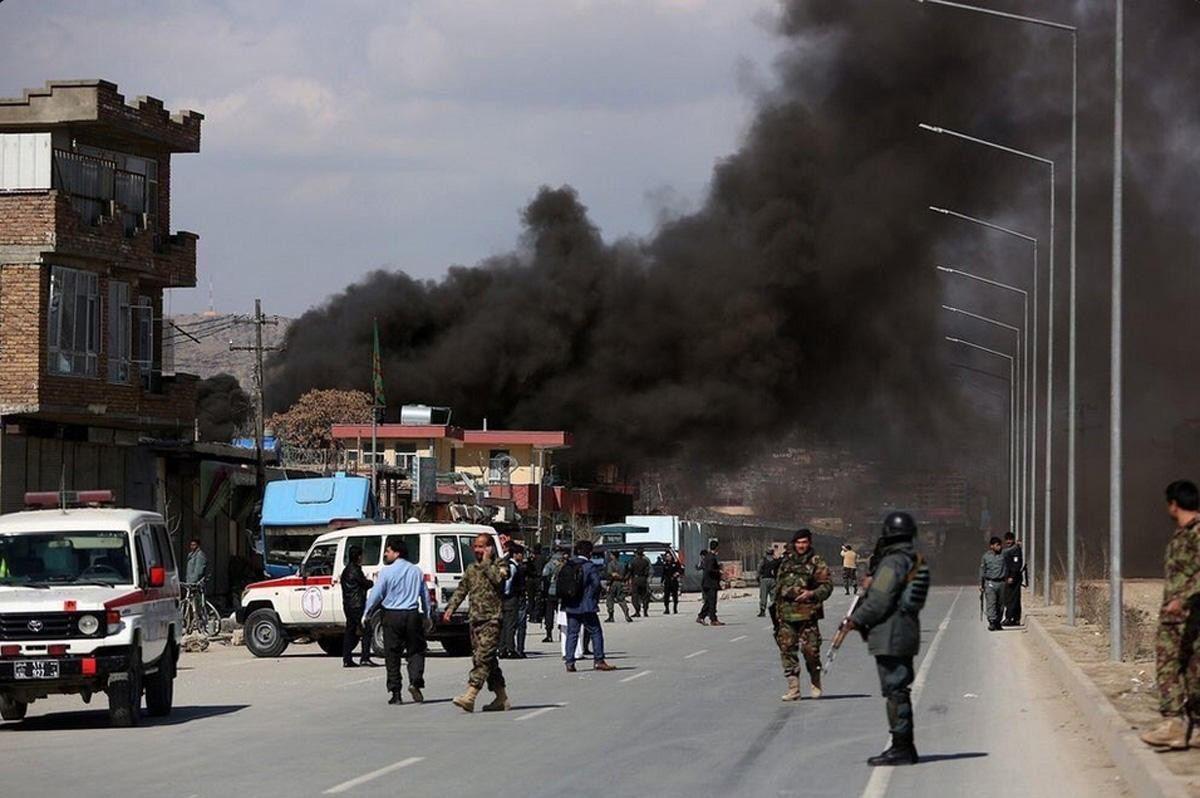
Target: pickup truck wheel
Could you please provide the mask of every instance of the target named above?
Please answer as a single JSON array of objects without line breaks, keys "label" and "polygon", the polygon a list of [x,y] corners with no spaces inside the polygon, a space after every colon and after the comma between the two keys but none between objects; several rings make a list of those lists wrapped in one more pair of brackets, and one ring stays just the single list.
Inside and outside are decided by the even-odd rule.
[{"label": "pickup truck wheel", "polygon": [[173,643],[168,643],[158,665],[158,671],[154,674],[147,676],[145,680],[145,694],[147,714],[153,717],[163,717],[169,715],[172,709],[173,701],[173,685],[176,673],[177,652]]},{"label": "pickup truck wheel", "polygon": [[384,657],[386,653],[384,642],[384,636],[382,624],[377,622],[372,625],[371,634],[371,642],[370,649],[373,656],[380,657]]},{"label": "pickup truck wheel", "polygon": [[245,623],[245,641],[248,649],[256,656],[266,658],[279,657],[288,647],[289,641],[276,613],[269,609],[258,609],[250,614]]},{"label": "pickup truck wheel", "polygon": [[318,645],[325,654],[329,656],[341,656],[343,640],[342,636],[322,636],[317,639]]},{"label": "pickup truck wheel", "polygon": [[0,718],[6,721],[19,721],[25,718],[28,707],[28,703],[17,699],[7,695],[0,695]]},{"label": "pickup truck wheel", "polygon": [[109,715],[111,724],[115,727],[131,727],[139,724],[142,712],[142,697],[143,681],[140,648],[135,647],[130,650],[130,663],[128,671],[110,674],[108,682],[107,691],[109,703]]},{"label": "pickup truck wheel", "polygon": [[446,653],[451,656],[460,657],[472,655],[471,643],[469,637],[453,637],[441,641]]}]

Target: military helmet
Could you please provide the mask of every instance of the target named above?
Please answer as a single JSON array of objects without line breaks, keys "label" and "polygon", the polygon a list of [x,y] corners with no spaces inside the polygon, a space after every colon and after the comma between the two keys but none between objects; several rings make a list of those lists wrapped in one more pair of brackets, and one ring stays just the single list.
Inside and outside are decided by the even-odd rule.
[{"label": "military helmet", "polygon": [[893,512],[886,516],[882,525],[881,538],[885,539],[900,538],[913,538],[917,532],[917,525],[911,514],[904,512]]}]

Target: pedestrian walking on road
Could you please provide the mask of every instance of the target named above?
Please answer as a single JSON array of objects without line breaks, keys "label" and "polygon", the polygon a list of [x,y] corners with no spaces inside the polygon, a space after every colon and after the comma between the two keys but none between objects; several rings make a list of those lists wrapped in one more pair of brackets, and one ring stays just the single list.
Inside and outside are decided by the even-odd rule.
[{"label": "pedestrian walking on road", "polygon": [[608,587],[606,599],[607,622],[614,622],[614,614],[615,606],[619,605],[627,622],[632,621],[625,595],[626,591],[627,571],[625,564],[621,561],[616,551],[609,551],[607,560],[605,573],[608,583]]},{"label": "pedestrian walking on road", "polygon": [[850,595],[852,590],[856,596],[858,591],[857,568],[858,553],[849,544],[844,544],[841,549],[842,563],[842,575],[843,585],[846,595]]},{"label": "pedestrian walking on road", "polygon": [[758,617],[764,617],[768,608],[772,604],[777,572],[780,566],[780,561],[775,557],[774,548],[766,550],[763,558],[758,567],[758,577],[760,592],[760,597]]},{"label": "pedestrian walking on road", "polygon": [[425,656],[427,648],[426,625],[430,612],[429,600],[422,570],[408,560],[409,552],[405,541],[397,536],[387,540],[383,555],[386,565],[379,571],[376,583],[371,589],[362,613],[364,621],[377,607],[382,606],[383,610],[380,622],[383,630],[387,676],[387,689],[391,697],[388,704],[398,705],[403,703],[402,693],[403,681],[401,667],[402,659],[407,659],[410,695],[416,703],[423,702]]},{"label": "pedestrian walking on road", "polygon": [[[343,641],[343,666],[349,668],[361,665],[368,666],[375,664],[369,660],[371,635],[368,624],[364,622],[367,593],[374,583],[365,576],[362,567],[363,552],[361,546],[351,545],[348,550],[349,562],[340,575],[343,607],[346,620],[346,625]],[[354,649],[361,644],[360,662],[356,663],[353,658]]]},{"label": "pedestrian walking on road", "polygon": [[[1167,511],[1176,527],[1167,545],[1164,560],[1164,594],[1156,636],[1156,679],[1160,694],[1160,714],[1165,718],[1159,726],[1142,734],[1141,739],[1149,745],[1170,750],[1183,750],[1189,748],[1189,727],[1200,715],[1200,658],[1196,651],[1195,627],[1200,620],[1195,602],[1200,594],[1200,491],[1191,481],[1175,481],[1166,488]],[[1200,731],[1190,734],[1190,743],[1200,746]],[[1185,722],[1185,713],[1190,716],[1191,722]]]},{"label": "pedestrian walking on road", "polygon": [[633,591],[634,617],[648,617],[650,600],[650,579],[652,572],[652,564],[645,554],[643,548],[638,548],[628,568]]},{"label": "pedestrian walking on road", "polygon": [[543,583],[545,636],[542,643],[553,643],[552,632],[555,626],[555,620],[559,607],[557,597],[556,583],[558,571],[561,567],[563,560],[562,552],[554,552],[542,570],[541,578]]},{"label": "pedestrian walking on road", "polygon": [[773,597],[776,617],[775,636],[789,690],[781,699],[785,701],[795,701],[801,698],[800,675],[800,655],[802,655],[811,681],[811,694],[814,699],[822,696],[821,663],[820,658],[821,640],[819,621],[824,617],[822,604],[831,596],[833,588],[831,574],[826,563],[812,548],[811,530],[801,529],[795,533],[790,543],[789,550],[778,565]]},{"label": "pedestrian walking on road", "polygon": [[682,578],[685,570],[673,551],[669,550],[663,556],[663,569],[662,573],[663,587],[664,615],[671,614],[673,602],[674,613],[678,614],[679,597]]},{"label": "pedestrian walking on road", "polygon": [[701,571],[701,588],[703,603],[696,623],[704,624],[707,620],[710,626],[724,626],[723,622],[719,621],[717,614],[717,603],[722,574],[722,570],[717,552],[719,545],[719,541],[713,539],[710,543],[710,548],[702,553],[700,562],[696,568]]},{"label": "pedestrian walking on road", "polygon": [[476,697],[485,684],[495,695],[495,700],[483,707],[484,712],[509,710],[511,706],[506,690],[506,683],[498,658],[501,626],[502,590],[510,575],[510,563],[506,560],[498,558],[494,541],[489,534],[480,534],[475,538],[472,548],[477,561],[468,566],[443,615],[443,621],[449,624],[453,612],[469,597],[469,618],[473,660],[466,692],[452,699],[454,704],[469,713],[474,711]]},{"label": "pedestrian walking on road", "polygon": [[1005,565],[1004,608],[1001,626],[1020,626],[1022,611],[1021,595],[1025,568],[1023,550],[1011,531],[1004,534],[1002,549]]},{"label": "pedestrian walking on road", "polygon": [[914,676],[913,661],[920,644],[919,612],[923,609],[930,585],[929,569],[915,549],[916,523],[908,513],[898,512],[887,516],[872,559],[873,571],[864,583],[865,595],[842,625],[848,630],[859,629],[866,636],[869,653],[875,657],[883,695],[887,703],[887,715],[891,737],[891,746],[879,755],[868,759],[868,764],[874,766],[915,764],[919,760],[914,741],[914,720],[910,692]]},{"label": "pedestrian walking on road", "polygon": [[575,556],[565,563],[560,570],[557,579],[557,591],[568,620],[565,660],[566,670],[575,673],[576,649],[581,629],[586,629],[590,636],[594,661],[593,670],[610,671],[617,669],[605,661],[604,635],[598,615],[601,580],[601,568],[591,560],[593,545],[591,541],[581,540],[574,545]]},{"label": "pedestrian walking on road", "polygon": [[998,537],[994,536],[990,538],[988,549],[982,556],[979,570],[980,586],[984,597],[986,617],[989,631],[999,631],[1001,627],[1001,616],[1006,570],[1005,560],[1002,554],[1002,540]]}]

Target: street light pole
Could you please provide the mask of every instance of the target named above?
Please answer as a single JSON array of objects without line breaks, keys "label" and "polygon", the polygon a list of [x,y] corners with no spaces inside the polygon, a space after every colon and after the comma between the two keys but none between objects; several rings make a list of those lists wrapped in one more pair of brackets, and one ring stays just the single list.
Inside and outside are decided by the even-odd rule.
[{"label": "street light pole", "polygon": [[1124,0],[1116,0],[1115,13],[1114,76],[1114,122],[1112,212],[1112,268],[1110,418],[1110,660],[1120,661],[1122,657],[1123,588],[1122,583],[1122,290],[1123,134],[1123,66]]},{"label": "street light pole", "polygon": [[[1075,548],[1076,430],[1076,265],[1078,85],[1078,27],[1045,19],[1030,17],[949,0],[917,0],[918,2],[944,6],[1069,33],[1071,37],[1072,70],[1071,149],[1070,247],[1068,417],[1068,490],[1067,535],[1069,584],[1066,598],[1069,623],[1074,623],[1075,606],[1074,585]],[[1116,70],[1119,84],[1123,68],[1123,0],[1117,0]],[[1051,520],[1050,493],[1050,415],[1047,411],[1047,425],[1045,534],[1048,541]],[[1119,85],[1115,103],[1114,120],[1117,136],[1114,140],[1114,147],[1120,150],[1121,96]],[[1120,179],[1114,178],[1114,207],[1120,204]],[[1050,283],[1050,324],[1052,340],[1053,279]],[[1049,604],[1050,587],[1048,577],[1043,587],[1045,603]],[[1044,565],[1048,576],[1050,547],[1046,546],[1044,553]],[[1119,224],[1114,222],[1114,242],[1119,244]],[[1120,258],[1114,249],[1114,264]],[[1053,348],[1051,343],[1048,358],[1052,357]],[[1047,394],[1051,394],[1052,386],[1048,383]],[[1121,443],[1117,440],[1118,451]]]},{"label": "street light pole", "polygon": [[[1030,330],[1029,307],[1029,291],[952,267],[936,266],[937,271],[948,274],[958,276],[1020,295],[1023,303],[1023,323],[1024,379],[1027,387],[1030,377],[1029,334]],[[1035,562],[1035,567],[1029,570],[1029,589],[1031,594],[1036,594],[1037,586],[1036,549],[1037,537],[1035,533],[1022,541],[1028,548],[1030,561]],[[1036,429],[1026,429],[1036,446]],[[1033,393],[1036,397],[1036,383],[1037,371],[1035,367],[1032,371],[1034,383]],[[1037,357],[1036,333],[1035,331],[1033,358]],[[1036,331],[1036,298],[1034,302],[1035,310],[1034,328]],[[1036,412],[1032,417],[1036,424]],[[1036,448],[1033,457],[1036,458]],[[1032,529],[1032,524],[1026,530]]]},{"label": "street light pole", "polygon": [[[1022,330],[1018,327],[996,319],[947,305],[941,304],[942,310],[957,314],[1013,332],[1015,337],[1015,349],[1018,354],[1018,362],[1023,365],[1027,357],[1022,344]],[[1028,394],[1028,371],[1026,368],[1022,383],[1023,402],[1027,400]],[[1023,482],[1023,472],[1018,464],[1013,473],[1014,485]],[[1027,432],[1027,418],[1018,422],[1021,432],[1013,437],[1023,439]],[[1019,491],[1014,493],[1012,509],[1016,512],[1021,510]],[[1014,452],[1014,464],[1017,459],[1017,452]],[[1021,371],[1021,366],[1017,365],[1017,372]]]},{"label": "street light pole", "polygon": [[1009,421],[1010,431],[1010,492],[1012,488],[1011,475],[1015,467],[1014,462],[1014,456],[1016,449],[1016,395],[1015,362],[1014,356],[981,345],[964,339],[950,336],[945,336],[946,341],[959,344],[1009,361],[1010,405]]},{"label": "street light pole", "polygon": [[[1027,396],[1024,412],[1027,420],[1032,412],[1032,424],[1026,423],[1028,437],[1023,438],[1022,461],[1025,479],[1022,489],[1026,499],[1027,516],[1023,520],[1025,535],[1035,527],[1036,521],[1037,403],[1038,377],[1036,365],[1039,352],[1038,343],[1038,270],[1035,262],[1033,285],[1034,316],[1033,321],[1033,362],[1032,397]],[[1020,157],[1048,168],[1049,186],[1049,282],[1053,284],[1055,272],[1056,216],[1056,169],[1054,160],[1012,147],[944,127],[920,123],[917,128],[937,134],[948,136]],[[1030,545],[1030,559],[1035,565],[1031,572],[1036,573],[1036,553],[1033,544],[1036,534],[1024,541]],[[1025,378],[1028,383],[1031,359],[1026,345],[1025,368]],[[1030,592],[1036,594],[1035,580],[1031,579]]]},{"label": "street light pole", "polygon": [[[1052,277],[1048,282],[1048,328],[1046,378],[1045,477],[1045,517],[1042,552],[1043,566],[1043,599],[1045,604],[1050,605],[1050,562],[1051,544],[1050,521],[1052,470],[1052,426],[1053,388],[1054,321],[1054,283]],[[952,217],[1015,237],[1031,243],[1033,248],[1034,276],[1034,285],[1037,286],[1038,258],[1038,239],[1021,232],[959,212],[935,206],[928,206],[931,211]]]}]

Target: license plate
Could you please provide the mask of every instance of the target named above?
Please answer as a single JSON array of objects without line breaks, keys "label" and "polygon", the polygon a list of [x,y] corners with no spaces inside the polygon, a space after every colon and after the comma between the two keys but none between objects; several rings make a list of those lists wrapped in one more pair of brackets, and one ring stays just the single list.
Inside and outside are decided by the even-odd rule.
[{"label": "license plate", "polygon": [[60,673],[59,662],[55,661],[38,661],[22,661],[14,663],[14,679],[51,679],[58,678]]}]

